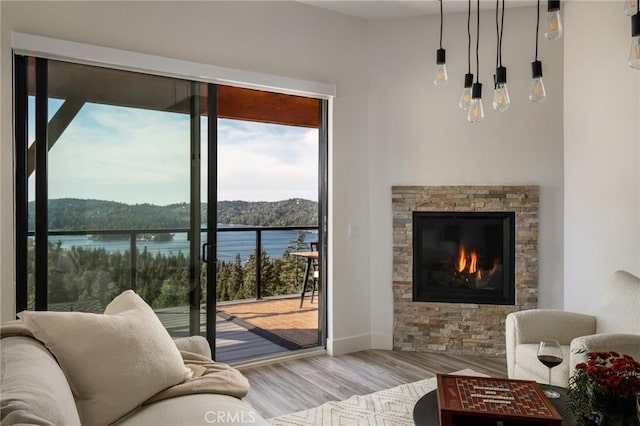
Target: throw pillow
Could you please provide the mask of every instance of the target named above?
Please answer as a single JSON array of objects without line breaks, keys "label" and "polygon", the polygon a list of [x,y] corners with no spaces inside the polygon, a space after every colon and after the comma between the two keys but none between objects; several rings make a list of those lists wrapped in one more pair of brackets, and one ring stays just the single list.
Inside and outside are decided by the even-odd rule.
[{"label": "throw pillow", "polygon": [[57,359],[68,380],[75,397],[78,410],[83,425],[108,425],[137,407],[153,395],[184,380],[189,373],[174,342],[153,311],[134,291],[127,290],[112,301],[106,308],[104,315],[74,312],[25,311],[19,314],[35,337],[46,345]]}]

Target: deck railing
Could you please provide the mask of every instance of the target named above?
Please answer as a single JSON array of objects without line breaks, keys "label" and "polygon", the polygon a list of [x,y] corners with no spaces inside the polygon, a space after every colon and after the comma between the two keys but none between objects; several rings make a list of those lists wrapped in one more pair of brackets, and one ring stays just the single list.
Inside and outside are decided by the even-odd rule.
[{"label": "deck railing", "polygon": [[[136,291],[137,267],[138,252],[137,248],[138,236],[152,234],[174,234],[183,233],[187,235],[189,241],[191,233],[189,228],[158,228],[156,229],[135,229],[101,230],[63,231],[52,230],[48,232],[49,237],[62,236],[76,236],[105,235],[120,236],[127,235],[129,241],[130,275],[130,288]],[[262,300],[262,262],[260,261],[263,248],[262,238],[263,232],[284,231],[318,231],[318,226],[268,226],[264,227],[242,226],[234,226],[233,227],[217,228],[218,233],[251,232],[255,234],[255,242],[253,251],[256,261],[256,290],[255,299]],[[208,232],[207,228],[200,229],[201,236]],[[34,233],[29,231],[28,236],[32,237]],[[220,249],[218,244],[218,249],[217,258],[220,253]],[[96,242],[95,247],[99,247],[100,243]],[[187,246],[185,251],[189,252],[189,247]],[[233,252],[231,256],[236,255]]]}]

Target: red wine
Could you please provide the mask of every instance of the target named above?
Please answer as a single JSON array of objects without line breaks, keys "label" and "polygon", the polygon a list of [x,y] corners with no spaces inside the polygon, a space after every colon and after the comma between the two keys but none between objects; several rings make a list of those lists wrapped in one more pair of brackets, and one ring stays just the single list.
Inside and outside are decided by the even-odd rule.
[{"label": "red wine", "polygon": [[539,361],[549,368],[552,368],[558,365],[563,361],[562,357],[560,357],[552,355],[538,355],[538,357]]}]

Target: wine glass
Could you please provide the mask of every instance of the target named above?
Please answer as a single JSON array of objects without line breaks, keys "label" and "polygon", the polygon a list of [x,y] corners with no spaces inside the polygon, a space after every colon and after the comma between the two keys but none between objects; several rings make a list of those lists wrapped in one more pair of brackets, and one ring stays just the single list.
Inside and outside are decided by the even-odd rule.
[{"label": "wine glass", "polygon": [[551,369],[563,362],[563,355],[561,347],[558,341],[554,340],[542,340],[539,345],[537,356],[538,360],[544,364],[549,370],[549,388],[544,390],[546,396],[551,399],[555,399],[560,397],[559,393],[551,388]]}]

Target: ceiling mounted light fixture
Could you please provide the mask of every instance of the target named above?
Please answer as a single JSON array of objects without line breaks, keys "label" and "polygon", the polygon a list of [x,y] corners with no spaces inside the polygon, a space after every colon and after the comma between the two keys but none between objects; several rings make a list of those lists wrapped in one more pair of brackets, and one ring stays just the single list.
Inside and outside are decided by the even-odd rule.
[{"label": "ceiling mounted light fixture", "polygon": [[468,121],[475,125],[484,120],[484,114],[482,102],[482,85],[479,81],[479,36],[480,14],[480,0],[477,0],[477,23],[476,46],[476,81],[472,86],[472,99],[468,114]]},{"label": "ceiling mounted light fixture", "polygon": [[504,111],[510,106],[510,99],[507,86],[507,69],[502,64],[502,43],[504,23],[505,0],[502,0],[502,6],[501,19],[499,22],[499,0],[496,0],[496,26],[497,40],[496,63],[496,72],[494,75],[494,92],[492,105],[495,111]]},{"label": "ceiling mounted light fixture", "polygon": [[538,46],[539,32],[540,10],[540,0],[537,0],[537,17],[536,32],[535,55],[535,59],[532,63],[532,79],[530,88],[529,99],[534,102],[538,103],[543,101],[546,97],[546,92],[542,78],[543,75],[542,70],[542,62],[538,60]]},{"label": "ceiling mounted light fixture", "polygon": [[560,0],[548,0],[548,13],[547,17],[548,21],[547,26],[547,30],[545,33],[545,37],[550,40],[556,40],[562,37],[563,32],[563,28],[561,16],[560,11]]},{"label": "ceiling mounted light fixture", "polygon": [[629,59],[629,65],[631,68],[640,70],[640,1],[636,0],[636,13],[631,17],[632,29],[632,39],[630,52]]},{"label": "ceiling mounted light fixture", "polygon": [[464,110],[468,110],[471,104],[472,94],[473,75],[471,72],[471,34],[470,30],[471,10],[471,0],[468,0],[468,20],[467,24],[468,40],[468,71],[465,75],[464,80],[464,86],[462,94],[459,103],[459,107]]},{"label": "ceiling mounted light fixture", "polygon": [[443,28],[443,0],[439,0],[440,2],[440,37],[439,48],[436,54],[436,71],[434,81],[435,86],[440,87],[446,85],[448,80],[447,76],[446,63],[446,50],[442,48]]}]

